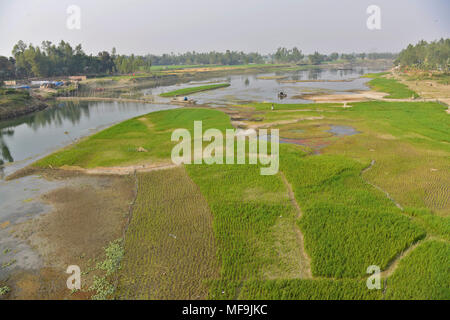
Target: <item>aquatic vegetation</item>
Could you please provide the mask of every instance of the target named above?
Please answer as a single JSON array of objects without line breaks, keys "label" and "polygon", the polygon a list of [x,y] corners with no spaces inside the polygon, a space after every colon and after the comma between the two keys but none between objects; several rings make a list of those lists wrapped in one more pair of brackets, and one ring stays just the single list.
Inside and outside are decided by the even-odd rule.
[{"label": "aquatic vegetation", "polygon": [[96,267],[95,269],[104,271],[106,273],[102,276],[94,275],[93,282],[91,286],[89,287],[89,291],[94,291],[95,293],[92,297],[93,300],[106,300],[112,298],[116,288],[113,280],[113,275],[121,269],[121,262],[124,254],[123,243],[123,239],[117,239],[117,240],[110,242],[108,246],[104,248],[106,257],[104,261],[97,263]]},{"label": "aquatic vegetation", "polygon": [[11,291],[11,289],[7,286],[2,286],[4,287],[0,287],[0,297],[4,295],[5,295]]}]

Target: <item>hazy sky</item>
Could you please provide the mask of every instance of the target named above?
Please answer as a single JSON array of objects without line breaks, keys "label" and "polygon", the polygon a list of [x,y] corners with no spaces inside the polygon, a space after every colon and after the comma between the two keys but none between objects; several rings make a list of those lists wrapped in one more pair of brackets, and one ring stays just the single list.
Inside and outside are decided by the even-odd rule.
[{"label": "hazy sky", "polygon": [[[361,52],[386,51],[397,52],[410,43],[414,43],[421,39],[433,40],[450,35],[450,1],[446,0],[260,0],[52,0],[0,0],[0,55],[11,55],[12,46],[19,40],[39,44],[44,40],[58,42],[63,39],[73,44],[81,43],[86,52],[95,54],[101,50],[116,47],[118,52],[124,54],[134,53],[138,54],[174,52],[223,50],[257,51],[264,53],[274,52],[278,46],[290,47],[297,46],[306,54],[317,50],[323,53],[337,52]],[[367,15],[366,10],[369,5],[378,5],[381,9],[381,30],[369,30],[366,26]],[[65,12],[70,5],[78,5],[81,10],[81,30],[70,30],[65,26],[69,15]]]}]

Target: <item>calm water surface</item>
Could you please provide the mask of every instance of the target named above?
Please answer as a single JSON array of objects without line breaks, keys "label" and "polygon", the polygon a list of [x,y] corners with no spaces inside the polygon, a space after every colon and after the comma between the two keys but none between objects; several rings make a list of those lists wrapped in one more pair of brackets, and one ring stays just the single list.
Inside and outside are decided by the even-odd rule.
[{"label": "calm water surface", "polygon": [[40,112],[10,121],[0,121],[0,164],[4,162],[0,169],[0,175],[6,175],[34,161],[40,157],[69,144],[82,137],[87,136],[101,129],[122,121],[141,115],[156,111],[176,108],[177,106],[152,104],[105,102],[63,102]]},{"label": "calm water surface", "polygon": [[[199,82],[195,81],[189,83],[148,89],[143,90],[144,94],[153,96],[161,101],[170,101],[170,99],[158,97],[160,93],[167,92],[184,88],[193,87],[213,83],[221,83],[226,82],[230,83],[230,87],[197,93],[189,96],[200,104],[204,104],[221,105],[231,103],[243,103],[252,101],[256,101],[276,103],[313,103],[309,100],[301,99],[300,95],[308,93],[328,92],[331,93],[350,93],[354,90],[369,90],[365,83],[371,79],[360,77],[366,73],[377,72],[382,70],[361,67],[359,68],[341,70],[337,69],[315,69],[278,73],[269,73],[253,75],[236,75],[225,77],[217,78]],[[287,93],[288,97],[281,100],[277,97],[280,91]],[[315,82],[318,80],[346,80],[342,82]],[[278,79],[269,79],[272,77],[281,77]]]}]

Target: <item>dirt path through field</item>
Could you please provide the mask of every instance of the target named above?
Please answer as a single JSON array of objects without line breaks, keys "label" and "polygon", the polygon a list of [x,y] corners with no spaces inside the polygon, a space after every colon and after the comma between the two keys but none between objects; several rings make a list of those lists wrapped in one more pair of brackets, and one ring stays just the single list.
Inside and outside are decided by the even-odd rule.
[{"label": "dirt path through field", "polygon": [[418,247],[425,240],[421,240],[414,243],[409,247],[405,250],[398,254],[396,258],[389,264],[385,270],[381,272],[381,276],[382,278],[386,278],[393,274],[397,268],[401,260],[411,253],[414,249]]},{"label": "dirt path through field", "polygon": [[[302,233],[300,229],[296,224],[293,227],[298,238],[299,246],[301,253],[302,258],[300,262],[301,275],[300,277],[304,279],[311,279],[312,277],[311,269],[310,264],[310,259],[305,250],[304,242],[304,238]],[[301,208],[299,206],[296,200],[292,187],[284,175],[280,170],[280,174],[285,185],[288,191],[289,198],[294,208],[297,213],[297,219],[301,218],[302,214]]]},{"label": "dirt path through field", "polygon": [[365,173],[371,169],[376,164],[376,160],[372,160],[370,166],[366,168],[361,172],[361,176],[364,182],[370,185],[380,191],[384,193],[388,199],[392,201],[401,211],[404,211],[404,208],[397,202],[391,197],[389,193],[378,186],[372,183],[366,179],[364,177],[364,173]]},{"label": "dirt path through field", "polygon": [[[405,257],[412,251],[421,243],[425,240],[420,240],[413,243],[407,248],[401,252],[391,261],[383,272],[381,272],[381,277],[386,278],[393,274],[397,267],[401,259]],[[370,185],[380,191],[384,193],[389,200],[391,200],[403,213],[404,208],[397,202],[391,197],[389,193],[378,186],[370,182],[364,178],[364,173],[372,169],[376,162],[375,160],[372,160],[370,165],[361,172],[361,176],[364,182]]]}]

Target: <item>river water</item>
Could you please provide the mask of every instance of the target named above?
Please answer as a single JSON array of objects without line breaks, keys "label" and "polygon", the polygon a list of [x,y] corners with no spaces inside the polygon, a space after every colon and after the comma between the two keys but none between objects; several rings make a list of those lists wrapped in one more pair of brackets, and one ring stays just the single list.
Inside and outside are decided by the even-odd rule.
[{"label": "river water", "polygon": [[0,169],[0,175],[7,175],[45,155],[69,144],[82,137],[87,136],[110,125],[141,115],[156,111],[177,108],[170,105],[112,102],[62,102],[45,110],[14,120],[0,122],[0,159],[4,164]]},{"label": "river water", "polygon": [[[184,88],[216,83],[230,83],[230,87],[197,93],[188,98],[196,100],[199,104],[222,105],[232,103],[242,103],[254,101],[276,103],[312,103],[312,101],[299,98],[300,95],[304,94],[324,92],[335,93],[351,93],[355,90],[368,90],[366,83],[369,79],[360,77],[366,73],[378,72],[382,70],[362,67],[350,69],[320,69],[300,70],[289,72],[281,72],[247,75],[234,75],[226,77],[215,78],[204,81],[195,81],[185,84],[181,84],[163,87],[151,88],[143,90],[144,94],[153,96],[158,101],[171,101],[157,96],[161,93],[167,92]],[[287,98],[281,100],[277,97],[280,90],[287,94]],[[335,82],[326,82],[323,80],[331,80]]]},{"label": "river water", "polygon": [[[35,160],[94,132],[130,118],[145,114],[150,112],[175,108],[167,104],[171,100],[158,97],[160,93],[188,87],[197,86],[209,83],[226,82],[230,83],[230,87],[195,94],[192,98],[202,104],[220,105],[232,103],[242,103],[252,101],[284,103],[312,103],[297,97],[303,93],[326,92],[348,92],[354,90],[364,90],[368,88],[364,85],[368,79],[360,77],[365,73],[381,71],[366,68],[342,69],[314,69],[289,72],[246,75],[235,75],[176,85],[144,89],[144,94],[154,96],[158,100],[166,104],[151,104],[108,102],[61,102],[50,108],[30,115],[9,121],[0,121],[0,178],[35,161]],[[286,99],[280,100],[277,95],[280,90],[288,94]],[[318,80],[346,80],[343,82],[314,82]],[[292,82],[300,80],[312,82]]]}]

